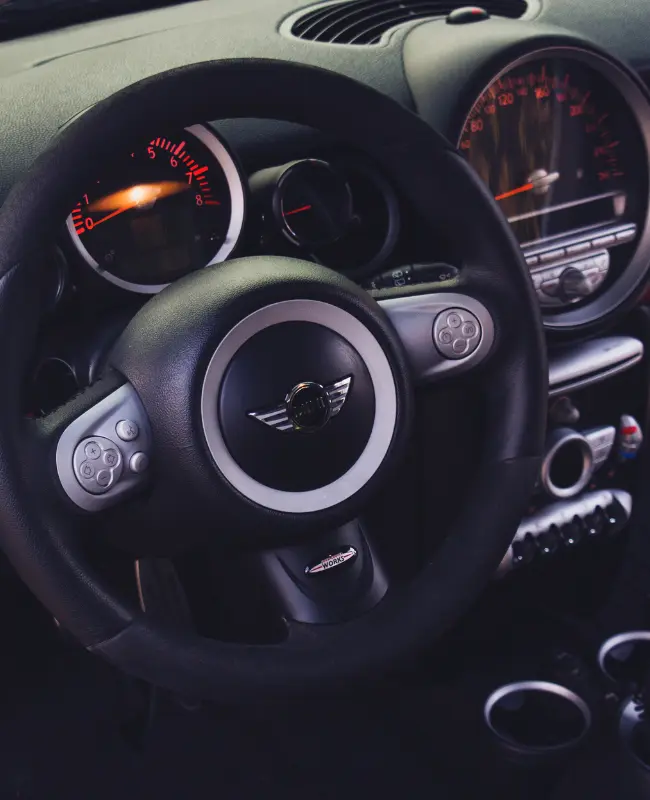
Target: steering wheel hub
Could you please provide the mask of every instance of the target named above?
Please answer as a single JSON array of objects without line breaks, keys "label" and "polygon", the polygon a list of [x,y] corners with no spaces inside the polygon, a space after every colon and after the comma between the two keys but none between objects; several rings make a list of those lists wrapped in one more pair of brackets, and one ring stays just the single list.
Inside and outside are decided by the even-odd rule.
[{"label": "steering wheel hub", "polygon": [[[112,364],[133,384],[147,409],[158,439],[170,439],[170,492],[184,468],[193,471],[191,496],[206,483],[204,500],[191,499],[194,507],[214,502],[215,491],[228,493],[233,505],[255,514],[258,524],[268,521],[269,511],[278,527],[291,515],[298,515],[318,525],[328,510],[337,524],[353,517],[379,471],[393,463],[395,451],[405,442],[409,419],[411,385],[409,370],[401,367],[402,347],[380,307],[356,285],[327,268],[291,259],[266,257],[241,260],[201,271],[168,288],[145,306],[128,327],[111,356]],[[248,528],[238,509],[236,527]]]},{"label": "steering wheel hub", "polygon": [[[321,324],[295,321],[275,324],[253,335],[235,354],[223,374],[218,400],[213,412],[218,417],[226,447],[237,463],[247,474],[264,485],[288,492],[308,491],[327,485],[344,475],[362,456],[372,432],[375,419],[375,391],[371,377],[362,357],[352,344],[339,333]],[[211,426],[206,426],[206,434],[210,435]]]}]

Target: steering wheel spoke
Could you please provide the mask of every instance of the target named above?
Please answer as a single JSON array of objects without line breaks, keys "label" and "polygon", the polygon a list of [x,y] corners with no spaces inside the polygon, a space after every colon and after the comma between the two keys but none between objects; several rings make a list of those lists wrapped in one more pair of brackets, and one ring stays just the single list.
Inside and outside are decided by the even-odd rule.
[{"label": "steering wheel spoke", "polygon": [[417,381],[427,383],[451,377],[474,368],[488,356],[494,344],[495,328],[491,313],[483,303],[469,294],[445,291],[380,299],[379,304],[387,314],[402,341]]},{"label": "steering wheel spoke", "polygon": [[146,412],[134,388],[113,373],[38,422],[40,432],[54,449],[57,478],[65,494],[77,507],[89,512],[99,512],[117,503],[143,486],[147,478],[152,440],[149,422]]}]

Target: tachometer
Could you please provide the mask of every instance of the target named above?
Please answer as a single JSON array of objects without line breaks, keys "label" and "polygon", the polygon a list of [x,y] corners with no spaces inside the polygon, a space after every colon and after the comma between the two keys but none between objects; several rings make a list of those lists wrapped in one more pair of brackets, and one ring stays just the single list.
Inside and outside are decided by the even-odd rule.
[{"label": "tachometer", "polygon": [[135,145],[130,153],[121,154],[105,168],[94,185],[89,187],[68,218],[67,226],[74,245],[87,263],[110,282],[129,290],[144,293],[155,293],[174,280],[192,271],[225,260],[234,249],[241,233],[244,219],[244,191],[240,174],[230,153],[215,134],[202,125],[195,125],[179,132],[170,132]]}]

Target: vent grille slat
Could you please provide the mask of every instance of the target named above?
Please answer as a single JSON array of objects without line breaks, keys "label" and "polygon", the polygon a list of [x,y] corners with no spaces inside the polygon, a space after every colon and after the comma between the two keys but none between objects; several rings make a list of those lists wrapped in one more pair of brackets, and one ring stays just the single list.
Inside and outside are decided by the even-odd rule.
[{"label": "vent grille slat", "polygon": [[328,19],[334,21],[343,16],[341,7],[336,5],[329,6],[319,11],[307,15],[293,26],[292,32],[302,38],[311,38],[310,33],[313,29],[316,36],[322,35],[323,31],[327,29],[328,23]]},{"label": "vent grille slat", "polygon": [[355,26],[351,26],[343,31],[332,42],[337,43],[360,44],[373,44],[378,42],[384,32],[408,21],[442,15],[435,0],[432,2],[426,2],[412,3],[413,8],[403,8],[399,9],[391,8],[379,13],[368,14]]},{"label": "vent grille slat", "polygon": [[[369,45],[378,44],[386,33],[408,22],[446,16],[452,11],[468,4],[466,0],[375,0],[349,0],[344,2],[315,7],[305,13],[292,24],[291,33],[298,38],[314,42],[357,45]],[[493,15],[515,18],[523,16],[527,9],[527,0],[483,0],[480,6]]]},{"label": "vent grille slat", "polygon": [[378,27],[383,29],[387,24],[392,25],[403,20],[404,11],[396,12],[394,7],[382,9],[358,9],[341,18],[334,23],[330,22],[327,28],[319,36],[319,41],[327,41],[331,43],[353,43],[354,39],[362,35],[365,31]]},{"label": "vent grille slat", "polygon": [[342,13],[342,9],[335,14],[330,16],[325,20],[320,21],[318,29],[314,41],[335,42],[337,37],[355,23],[366,19],[368,13],[365,8],[361,9],[356,7],[356,3],[352,3],[353,8],[346,10],[346,13]]},{"label": "vent grille slat", "polygon": [[318,24],[319,28],[316,33],[315,41],[333,42],[345,31],[355,23],[363,23],[382,10],[390,9],[394,10],[395,0],[381,0],[371,8],[367,8],[367,2],[351,2],[344,5],[335,6],[330,10],[336,12],[329,14],[326,20],[321,20]]}]

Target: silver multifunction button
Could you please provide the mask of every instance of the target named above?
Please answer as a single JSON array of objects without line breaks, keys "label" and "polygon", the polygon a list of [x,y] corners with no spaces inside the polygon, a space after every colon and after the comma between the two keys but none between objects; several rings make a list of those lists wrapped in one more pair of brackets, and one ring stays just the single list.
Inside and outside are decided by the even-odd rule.
[{"label": "silver multifunction button", "polygon": [[109,467],[115,467],[118,462],[119,458],[116,450],[112,449],[108,449],[103,453],[102,460],[105,465]]},{"label": "silver multifunction button", "polygon": [[109,486],[112,480],[110,470],[102,470],[97,473],[96,480],[97,484],[101,487],[104,488]]},{"label": "silver multifunction button", "polygon": [[455,308],[443,311],[436,317],[433,327],[433,338],[438,351],[447,359],[458,359],[467,357],[477,349],[481,340],[482,329],[478,318],[471,312],[465,309]]},{"label": "silver multifunction button", "polygon": [[120,420],[116,426],[116,433],[121,440],[128,442],[135,440],[139,434],[139,428],[136,422],[129,420]]},{"label": "silver multifunction button", "polygon": [[73,466],[75,477],[84,490],[91,494],[102,494],[110,490],[121,477],[123,469],[123,459],[120,451],[116,444],[108,438],[98,436],[83,440],[76,446],[73,456]]},{"label": "silver multifunction button", "polygon": [[541,288],[542,292],[547,295],[553,297],[557,294],[559,287],[560,282],[558,278],[555,278],[550,280],[545,281],[541,284]]},{"label": "silver multifunction button", "polygon": [[100,456],[102,452],[100,448],[96,441],[92,441],[85,445],[85,454],[89,460],[97,460]]},{"label": "silver multifunction button", "polygon": [[569,256],[581,254],[586,252],[590,250],[592,245],[590,241],[585,241],[577,243],[566,248],[566,252]]},{"label": "silver multifunction button", "polygon": [[539,257],[540,263],[549,263],[557,260],[564,256],[566,252],[564,248],[559,248],[553,250],[542,253]]},{"label": "silver multifunction button", "polygon": [[94,477],[95,473],[95,469],[93,465],[89,462],[85,462],[80,465],[79,471],[83,479],[88,479]]},{"label": "silver multifunction button", "polygon": [[149,459],[146,453],[142,452],[136,452],[131,458],[129,464],[130,469],[133,473],[140,474],[146,471],[149,465]]},{"label": "silver multifunction button", "polygon": [[616,241],[620,243],[630,241],[635,238],[636,232],[635,227],[630,227],[616,234]]},{"label": "silver multifunction button", "polygon": [[592,243],[595,248],[606,247],[610,247],[615,243],[616,239],[615,235],[606,235],[601,237],[594,239]]}]

